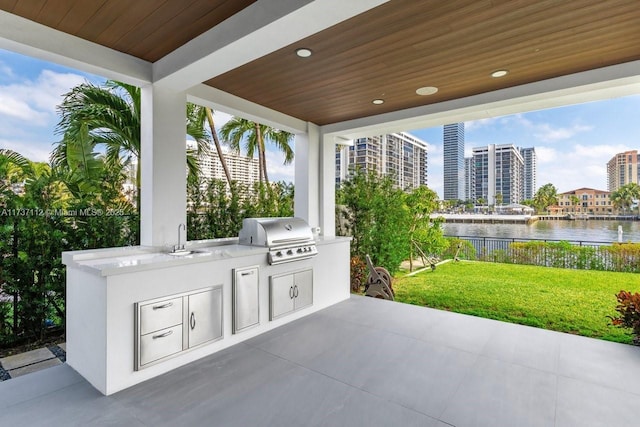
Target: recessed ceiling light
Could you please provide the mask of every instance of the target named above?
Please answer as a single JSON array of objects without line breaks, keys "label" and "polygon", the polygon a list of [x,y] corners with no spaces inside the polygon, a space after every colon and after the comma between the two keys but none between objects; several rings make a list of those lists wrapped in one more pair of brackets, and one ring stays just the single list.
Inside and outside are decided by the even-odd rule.
[{"label": "recessed ceiling light", "polygon": [[384,100],[382,99],[375,99],[371,102],[376,105],[380,105],[384,103]]},{"label": "recessed ceiling light", "polygon": [[438,92],[438,87],[426,86],[417,89],[416,92],[419,95],[424,96],[428,95],[432,95]]},{"label": "recessed ceiling light", "polygon": [[300,48],[296,50],[297,57],[298,56],[304,58],[310,57],[312,55],[312,51],[310,49],[306,48]]},{"label": "recessed ceiling light", "polygon": [[508,71],[503,69],[499,70],[497,70],[491,73],[491,76],[494,78],[498,78],[506,76],[508,73]]}]

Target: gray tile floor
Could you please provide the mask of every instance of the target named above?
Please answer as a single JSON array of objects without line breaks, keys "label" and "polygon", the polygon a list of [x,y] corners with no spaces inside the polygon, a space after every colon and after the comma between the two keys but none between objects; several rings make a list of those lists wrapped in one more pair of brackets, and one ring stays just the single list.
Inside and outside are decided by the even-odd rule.
[{"label": "gray tile floor", "polygon": [[437,427],[592,426],[639,426],[637,410],[640,405],[640,348],[374,299],[356,297],[112,396],[102,396],[65,364],[0,383],[1,425],[42,426],[54,425],[179,426],[415,426]]}]

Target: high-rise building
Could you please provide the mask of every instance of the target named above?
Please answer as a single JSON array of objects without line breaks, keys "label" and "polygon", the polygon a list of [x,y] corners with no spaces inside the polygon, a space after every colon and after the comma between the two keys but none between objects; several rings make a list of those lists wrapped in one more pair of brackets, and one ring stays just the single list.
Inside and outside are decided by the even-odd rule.
[{"label": "high-rise building", "polygon": [[[222,147],[225,160],[231,176],[232,180],[245,185],[250,185],[259,181],[259,162],[257,158],[251,158],[230,150],[226,147]],[[227,180],[220,159],[216,150],[211,148],[209,155],[199,157],[198,162],[200,169],[200,177],[208,181],[214,179]]]},{"label": "high-rise building", "polygon": [[529,148],[521,148],[519,149],[524,161],[523,175],[523,200],[532,200],[537,190],[537,163],[535,150],[534,146]]},{"label": "high-rise building", "polygon": [[367,170],[374,170],[381,174],[390,176],[397,188],[406,189],[415,188],[421,185],[427,185],[427,143],[407,133],[401,132],[385,135],[356,139],[352,146],[346,146],[336,152],[336,185],[348,178],[349,174],[357,167]]},{"label": "high-rise building", "polygon": [[465,200],[476,201],[475,192],[475,165],[473,157],[469,157],[464,159],[465,165],[464,171],[465,183]]},{"label": "high-rise building", "polygon": [[475,172],[475,196],[477,201],[480,197],[488,204],[497,204],[501,194],[503,204],[519,203],[523,198],[524,160],[518,148],[510,144],[498,145],[492,144],[487,146],[474,148],[473,153]]},{"label": "high-rise building", "polygon": [[607,181],[608,189],[611,193],[624,185],[631,183],[640,183],[639,175],[640,171],[638,167],[639,159],[638,150],[632,150],[616,154],[607,164]]},{"label": "high-rise building", "polygon": [[444,126],[443,135],[443,150],[444,154],[443,171],[443,196],[444,200],[463,200],[466,198],[464,192],[465,183],[464,172],[464,123],[456,123],[454,124],[448,124]]}]

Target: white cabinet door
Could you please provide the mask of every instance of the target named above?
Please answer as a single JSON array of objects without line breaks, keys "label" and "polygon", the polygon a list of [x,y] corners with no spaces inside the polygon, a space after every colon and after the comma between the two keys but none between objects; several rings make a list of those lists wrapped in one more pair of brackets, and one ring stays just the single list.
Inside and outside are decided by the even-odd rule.
[{"label": "white cabinet door", "polygon": [[294,274],[294,291],[295,297],[294,301],[295,309],[296,310],[312,305],[313,301],[313,272],[312,269],[296,273]]},{"label": "white cabinet door", "polygon": [[222,288],[214,289],[188,295],[188,313],[186,326],[188,329],[188,347],[191,348],[209,341],[217,339],[222,337]]},{"label": "white cabinet door", "polygon": [[288,275],[274,276],[270,276],[270,321],[295,310],[294,309],[294,274],[286,274]]},{"label": "white cabinet door", "polygon": [[233,297],[233,334],[243,330],[259,324],[259,269],[257,266],[234,270]]}]

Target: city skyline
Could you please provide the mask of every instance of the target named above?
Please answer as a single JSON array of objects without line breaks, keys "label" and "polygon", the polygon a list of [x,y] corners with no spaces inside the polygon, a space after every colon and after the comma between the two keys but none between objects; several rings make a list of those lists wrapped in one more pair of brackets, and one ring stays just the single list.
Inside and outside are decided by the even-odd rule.
[{"label": "city skyline", "polygon": [[[561,193],[582,187],[607,190],[607,162],[617,153],[640,149],[640,121],[637,116],[640,109],[640,94],[627,97],[478,120],[465,123],[465,157],[470,157],[473,148],[490,144],[512,144],[522,147],[535,147],[538,160],[538,187],[551,181]],[[61,139],[54,131],[59,118],[56,113],[56,107],[62,100],[61,96],[76,85],[86,81],[99,84],[104,78],[0,49],[0,148],[12,149],[35,161],[47,161],[54,142]],[[408,130],[407,132],[428,143],[428,185],[442,197],[443,175],[443,126]],[[281,155],[273,150],[268,150],[267,157],[270,176],[273,180],[294,181],[293,165],[283,165]],[[221,125],[231,117],[222,112],[216,112],[217,126]]]}]

